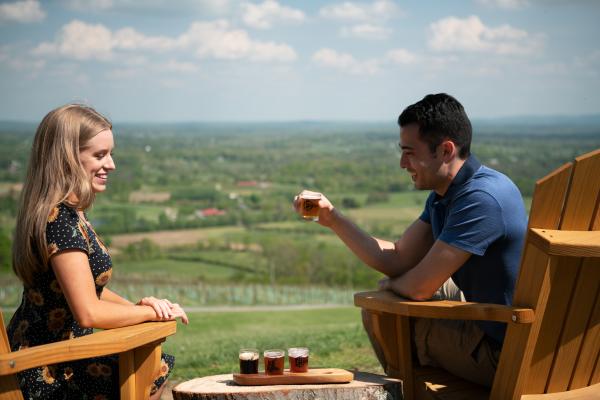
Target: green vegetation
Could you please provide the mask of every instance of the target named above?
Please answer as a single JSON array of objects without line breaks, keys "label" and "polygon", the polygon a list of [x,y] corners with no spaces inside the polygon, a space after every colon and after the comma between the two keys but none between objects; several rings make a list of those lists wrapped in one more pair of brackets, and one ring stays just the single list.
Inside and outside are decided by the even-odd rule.
[{"label": "green vegetation", "polygon": [[[399,169],[397,126],[378,124],[291,123],[287,124],[214,124],[137,126],[129,125],[115,127],[116,144],[115,158],[118,169],[109,177],[109,190],[101,195],[88,214],[97,230],[111,248],[115,265],[113,285],[147,281],[168,293],[177,292],[174,288],[197,282],[216,287],[266,285],[297,286],[302,289],[312,286],[329,288],[333,291],[373,287],[380,275],[366,268],[327,230],[317,224],[300,221],[291,208],[292,197],[303,188],[322,190],[344,212],[370,233],[388,239],[397,238],[421,212],[427,193],[414,191],[408,175]],[[577,155],[600,147],[600,127],[585,125],[520,125],[478,124],[472,150],[482,162],[507,174],[517,183],[528,201],[536,179]],[[10,236],[14,223],[19,184],[23,179],[34,127],[29,130],[0,130],[0,272],[0,282],[15,283],[9,271]]]},{"label": "green vegetation", "polygon": [[[335,205],[371,234],[393,240],[420,214],[428,193],[413,191],[409,176],[399,169],[398,134],[394,124],[294,124],[215,124],[163,126],[120,126],[115,127],[117,169],[109,178],[109,190],[100,196],[88,215],[113,254],[114,272],[109,288],[133,300],[149,295],[175,300],[186,307],[318,305],[329,304],[346,306],[339,308],[245,312],[192,312],[190,326],[179,326],[178,334],[168,340],[164,350],[178,356],[173,380],[182,380],[204,375],[237,371],[237,350],[244,345],[258,348],[304,346],[311,347],[311,365],[381,372],[361,325],[359,310],[351,306],[354,291],[374,287],[380,275],[362,265],[336,237],[318,224],[299,220],[290,206],[294,195],[304,188],[324,191]],[[529,203],[535,180],[580,154],[600,147],[600,126],[577,125],[512,125],[485,124],[475,127],[473,151],[483,163],[506,173],[516,182]],[[20,303],[21,285],[10,270],[10,248],[16,213],[16,204],[35,127],[18,131],[0,128],[0,307],[15,307]]]}]

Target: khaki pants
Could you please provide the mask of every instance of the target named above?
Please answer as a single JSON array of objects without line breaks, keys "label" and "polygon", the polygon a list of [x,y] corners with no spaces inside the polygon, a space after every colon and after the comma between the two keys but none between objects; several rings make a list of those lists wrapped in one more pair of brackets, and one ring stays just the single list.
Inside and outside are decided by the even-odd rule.
[{"label": "khaki pants", "polygon": [[[474,321],[451,320],[420,318],[411,318],[411,326],[413,333],[413,346],[416,350],[415,356],[422,366],[440,367],[459,377],[488,387],[492,385],[499,358],[500,352],[492,348],[486,338],[484,333]],[[379,360],[386,373],[398,367],[386,359],[383,351],[374,334],[374,320],[369,312],[363,309],[363,324]],[[462,293],[450,279],[435,295],[434,299],[464,300]],[[377,329],[384,335],[391,335],[390,339],[395,342],[396,332],[388,332],[393,324],[385,319],[394,318],[391,314],[385,314],[378,319],[380,325]]]}]

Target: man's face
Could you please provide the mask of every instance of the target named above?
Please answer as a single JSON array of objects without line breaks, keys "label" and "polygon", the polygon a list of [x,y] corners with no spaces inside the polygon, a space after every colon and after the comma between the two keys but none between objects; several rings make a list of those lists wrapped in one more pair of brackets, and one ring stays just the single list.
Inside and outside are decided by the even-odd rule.
[{"label": "man's face", "polygon": [[410,124],[400,128],[400,144],[401,152],[400,167],[406,170],[411,176],[416,189],[421,190],[433,190],[440,189],[443,182],[443,175],[440,170],[443,163],[441,154],[437,154],[440,146],[436,149],[436,153],[431,152],[428,144],[424,141],[420,139],[418,124]]}]

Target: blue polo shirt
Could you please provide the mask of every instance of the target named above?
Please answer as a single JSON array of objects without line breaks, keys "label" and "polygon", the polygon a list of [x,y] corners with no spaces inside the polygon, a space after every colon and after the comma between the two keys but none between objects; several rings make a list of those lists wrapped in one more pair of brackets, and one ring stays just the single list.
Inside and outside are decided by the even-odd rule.
[{"label": "blue polo shirt", "polygon": [[[453,280],[463,293],[467,301],[511,305],[526,231],[527,219],[521,194],[515,184],[506,176],[499,172],[482,165],[472,154],[465,162],[453,180],[444,196],[439,196],[433,191],[429,196],[420,219],[431,225],[434,239],[466,251],[472,254],[468,261],[452,275]],[[506,327],[504,323],[478,321],[482,330],[500,346],[503,341]]]}]

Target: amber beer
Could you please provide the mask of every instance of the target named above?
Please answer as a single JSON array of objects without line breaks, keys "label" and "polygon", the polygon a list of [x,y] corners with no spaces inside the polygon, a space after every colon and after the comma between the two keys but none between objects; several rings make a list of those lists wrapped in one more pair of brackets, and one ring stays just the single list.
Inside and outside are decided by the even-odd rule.
[{"label": "amber beer", "polygon": [[288,348],[288,353],[290,368],[290,372],[308,372],[308,366],[309,352],[308,348]]},{"label": "amber beer", "polygon": [[321,198],[321,194],[314,194],[301,194],[299,199],[300,201],[300,208],[302,217],[306,220],[318,221],[319,209],[319,201]]},{"label": "amber beer", "polygon": [[258,374],[259,353],[257,349],[240,349],[239,353],[240,373],[243,374]]},{"label": "amber beer", "polygon": [[283,375],[284,371],[284,360],[285,352],[282,350],[264,350],[264,357],[265,373],[268,375]]}]

